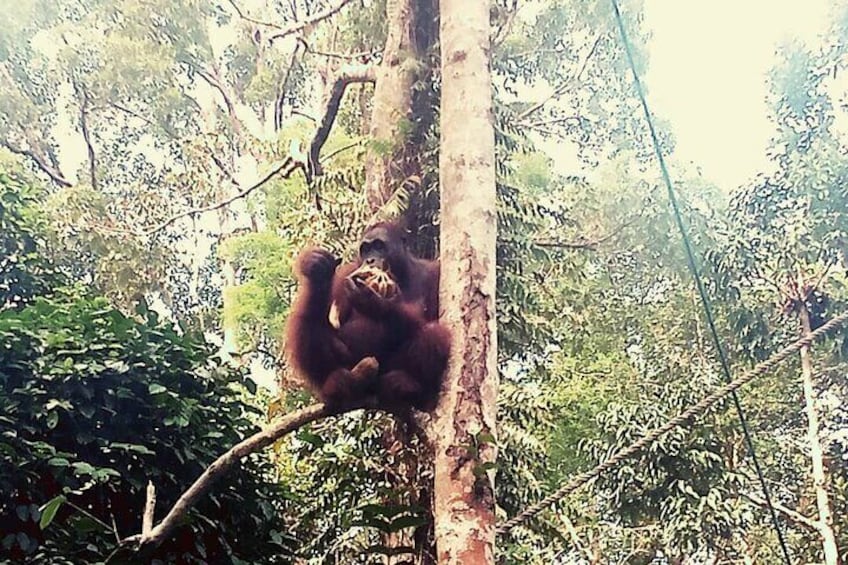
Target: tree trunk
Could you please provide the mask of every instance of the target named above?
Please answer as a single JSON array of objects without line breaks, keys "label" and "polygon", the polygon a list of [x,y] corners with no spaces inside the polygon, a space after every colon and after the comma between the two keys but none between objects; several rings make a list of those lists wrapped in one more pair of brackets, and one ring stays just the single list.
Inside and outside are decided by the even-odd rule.
[{"label": "tree trunk", "polygon": [[[434,0],[386,0],[387,35],[381,63],[377,68],[370,117],[363,125],[370,137],[365,163],[365,195],[372,213],[376,213],[411,174],[416,174],[419,166],[416,156],[418,148],[414,141],[413,123],[432,124],[433,114],[432,108],[424,108],[416,115],[414,84],[422,76],[417,62],[432,44],[435,35],[434,14]],[[421,469],[431,461],[426,455],[412,452],[409,446],[409,437],[397,431],[404,427],[392,426],[382,438],[387,451],[398,441],[406,446],[397,471],[387,479],[398,498],[395,503],[413,505],[420,502],[418,491],[431,492],[432,484],[420,485]],[[431,563],[432,544],[426,529],[407,528],[396,532],[382,534],[382,544],[391,549],[414,547],[419,563]],[[409,554],[404,553],[396,556],[387,555],[382,562],[386,565],[394,565],[409,562]],[[361,109],[368,108],[361,92],[358,102]]]},{"label": "tree trunk", "polygon": [[440,170],[441,201],[441,295],[442,322],[453,331],[453,346],[444,392],[435,423],[435,527],[438,563],[494,563],[495,519],[494,474],[490,467],[495,458],[495,405],[497,392],[495,290],[496,246],[496,207],[492,90],[489,63],[489,3],[464,0],[440,0],[441,69],[442,73]]},{"label": "tree trunk", "polygon": [[380,208],[411,173],[409,163],[414,150],[407,142],[412,130],[413,118],[413,86],[417,76],[417,61],[423,46],[416,36],[433,23],[419,20],[418,14],[427,12],[426,5],[430,1],[402,0],[386,0],[387,36],[381,63],[377,69],[370,125],[370,144],[366,157],[366,195],[371,209],[375,211]]},{"label": "tree trunk", "polygon": [[[816,399],[813,380],[813,370],[810,346],[803,346],[800,350],[803,389],[805,400],[805,407],[808,423],[808,438],[812,468],[812,477],[817,506],[824,558],[824,564],[829,565],[838,565],[840,561],[833,526],[833,518],[829,498],[826,487],[826,480],[822,447],[819,436],[819,422],[815,404]],[[804,337],[812,332],[810,321],[809,312],[801,299],[800,316],[801,330]]]}]

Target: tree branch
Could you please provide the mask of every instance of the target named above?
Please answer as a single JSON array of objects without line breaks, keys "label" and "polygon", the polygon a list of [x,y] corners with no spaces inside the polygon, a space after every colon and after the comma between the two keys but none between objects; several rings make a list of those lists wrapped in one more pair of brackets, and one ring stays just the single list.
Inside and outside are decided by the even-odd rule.
[{"label": "tree branch", "polygon": [[244,13],[234,0],[229,0],[229,2],[240,18],[250,23],[263,26],[270,27],[276,29],[285,29],[278,24],[267,22],[252,18]]},{"label": "tree branch", "polygon": [[274,121],[275,131],[281,131],[283,120],[283,113],[285,101],[285,97],[288,86],[289,79],[292,71],[298,60],[298,55],[302,46],[298,42],[292,52],[289,64],[283,77],[282,77],[275,102],[275,110]]},{"label": "tree branch", "polygon": [[356,140],[334,150],[325,156],[322,160],[322,162],[326,162],[330,160],[339,154],[359,146],[363,145],[365,142],[365,138],[360,138]]},{"label": "tree branch", "polygon": [[52,167],[45,158],[41,156],[34,151],[20,147],[7,140],[2,140],[0,143],[12,153],[27,157],[32,160],[37,167],[43,172],[54,182],[61,187],[67,188],[73,185],[67,180],[58,168]]},{"label": "tree branch", "polygon": [[579,80],[582,76],[586,69],[590,60],[596,51],[599,44],[604,35],[599,33],[593,42],[591,47],[581,62],[578,72],[573,76],[568,78],[559,86],[546,98],[530,107],[518,116],[517,121],[522,122],[539,110],[550,101],[557,98],[568,90],[572,86],[573,82]]},{"label": "tree branch", "polygon": [[[802,525],[820,534],[821,530],[819,523],[803,515],[776,502],[772,501],[772,507],[785,517],[797,524]],[[742,496],[757,505],[766,508],[767,504],[764,500],[755,495],[747,494],[742,493]]]},{"label": "tree branch", "polygon": [[[237,444],[215,460],[180,497],[162,521],[148,532],[127,537],[105,563],[125,562],[128,552],[147,552],[154,549],[171,536],[176,528],[185,518],[188,512],[210,489],[215,482],[226,474],[243,458],[270,445],[286,434],[290,433],[313,421],[340,413],[332,411],[322,404],[315,404],[284,416],[278,421],[264,430],[260,431]],[[348,411],[369,407],[364,405],[350,407]]]},{"label": "tree branch", "polygon": [[150,126],[158,126],[155,122],[123,105],[108,100],[104,103],[108,106],[119,111],[142,121]]},{"label": "tree branch", "polygon": [[314,135],[309,149],[308,160],[308,179],[310,183],[313,177],[322,174],[319,158],[321,149],[329,135],[338,111],[343,96],[349,84],[372,82],[376,80],[375,68],[371,65],[347,65],[341,68],[331,88],[325,104],[326,108],[324,114]]},{"label": "tree branch", "polygon": [[594,250],[600,245],[612,239],[625,229],[634,223],[641,216],[637,215],[620,225],[608,234],[597,239],[591,240],[572,242],[562,242],[551,240],[540,240],[533,242],[538,246],[546,248],[575,249],[587,249]]},{"label": "tree branch", "polygon": [[280,164],[275,167],[259,181],[236,194],[216,203],[184,211],[170,217],[166,220],[141,234],[148,236],[160,232],[178,220],[184,217],[216,210],[223,208],[235,201],[247,196],[265,184],[279,174],[284,178],[288,178],[298,169],[306,168],[305,158],[301,155],[296,143],[293,143],[290,155]]},{"label": "tree branch", "polygon": [[209,153],[210,157],[219,170],[224,174],[231,183],[236,186],[240,186],[240,184],[233,174],[226,166],[217,155],[213,149],[207,146]]},{"label": "tree branch", "polygon": [[340,0],[338,3],[322,11],[316,13],[308,17],[285,28],[280,28],[281,31],[269,37],[270,42],[283,38],[300,31],[307,27],[326,19],[330,18],[352,1],[350,0]]},{"label": "tree branch", "polygon": [[579,115],[568,115],[570,116],[565,116],[529,122],[521,122],[526,127],[535,129],[570,121],[576,121],[578,124],[585,119]]},{"label": "tree branch", "polygon": [[150,480],[147,486],[145,507],[142,519],[142,537],[149,537],[152,531],[154,520],[156,497],[156,492],[153,484]]},{"label": "tree branch", "polygon": [[93,189],[97,190],[98,184],[96,174],[96,156],[91,139],[90,132],[88,126],[88,113],[90,100],[88,94],[82,86],[75,84],[75,89],[81,98],[80,107],[80,115],[79,120],[81,131],[87,150],[87,154],[89,165],[89,172],[91,185]]},{"label": "tree branch", "polygon": [[301,36],[297,40],[298,44],[303,46],[306,53],[324,57],[352,61],[356,60],[362,63],[367,63],[382,53],[380,49],[375,49],[354,53],[343,53],[319,51],[314,49]]},{"label": "tree branch", "polygon": [[232,125],[237,137],[241,131],[241,123],[236,112],[234,103],[219,79],[217,73],[213,74],[195,65],[188,63],[202,79],[221,94],[223,100]]}]

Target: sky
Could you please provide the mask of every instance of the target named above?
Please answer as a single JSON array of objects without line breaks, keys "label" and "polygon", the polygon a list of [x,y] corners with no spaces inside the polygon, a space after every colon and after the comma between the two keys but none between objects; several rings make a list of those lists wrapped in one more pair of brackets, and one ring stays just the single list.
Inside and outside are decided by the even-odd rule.
[{"label": "sky", "polygon": [[648,44],[649,66],[645,79],[651,111],[669,122],[677,144],[675,158],[683,162],[690,162],[701,169],[706,177],[727,192],[744,183],[758,172],[770,169],[765,153],[775,128],[768,118],[766,99],[768,91],[767,74],[775,62],[775,51],[781,42],[793,38],[811,42],[827,28],[827,17],[836,0],[645,0],[645,27],[652,34]]}]

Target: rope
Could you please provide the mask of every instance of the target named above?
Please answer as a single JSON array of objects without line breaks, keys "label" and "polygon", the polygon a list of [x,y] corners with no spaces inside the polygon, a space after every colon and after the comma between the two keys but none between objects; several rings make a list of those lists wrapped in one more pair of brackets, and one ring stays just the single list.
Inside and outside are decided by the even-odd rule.
[{"label": "rope", "polygon": [[[727,383],[733,381],[727,357],[716,329],[709,298],[706,292],[683,220],[665,161],[660,146],[641,82],[636,69],[630,43],[624,27],[617,0],[611,0],[614,13],[636,89],[650,133],[655,153],[657,157],[670,202],[673,209],[675,220],[683,241],[689,269],[693,276],[715,348],[718,354],[724,377]],[[731,390],[732,400],[744,435],[744,439],[760,485],[786,564],[790,565],[791,558],[769,491],[756,451],[741,402],[737,394]]]},{"label": "rope", "polygon": [[749,382],[773,369],[782,362],[805,346],[809,346],[818,338],[832,329],[843,326],[848,320],[848,310],[827,322],[814,331],[787,346],[735,380],[720,387],[700,401],[659,427],[649,432],[630,446],[622,449],[592,469],[573,477],[570,481],[548,496],[524,510],[511,519],[498,526],[496,531],[499,535],[507,533],[514,527],[534,517],[545,509],[627,459],[639,453],[661,437],[676,428],[689,425],[715,405]]}]

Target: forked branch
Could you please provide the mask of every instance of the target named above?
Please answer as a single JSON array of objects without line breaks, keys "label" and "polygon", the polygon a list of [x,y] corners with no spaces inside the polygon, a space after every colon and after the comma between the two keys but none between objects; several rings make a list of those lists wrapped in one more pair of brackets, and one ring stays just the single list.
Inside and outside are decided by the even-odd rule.
[{"label": "forked branch", "polygon": [[308,179],[311,183],[312,177],[322,175],[321,166],[319,160],[320,152],[330,133],[346,89],[351,84],[372,82],[376,80],[375,68],[371,65],[346,65],[340,69],[331,87],[326,101],[324,114],[310,144],[308,163]]},{"label": "forked branch", "polygon": [[[806,527],[818,533],[822,531],[820,523],[810,518],[779,503],[772,501],[771,504],[775,510],[786,518],[795,523]],[[766,501],[756,495],[743,493],[743,497],[755,504],[764,508],[768,507]]]},{"label": "forked branch", "polygon": [[154,227],[146,231],[142,235],[149,236],[157,233],[165,229],[181,218],[217,210],[225,207],[238,200],[246,197],[278,175],[284,178],[289,178],[295,171],[306,167],[305,158],[300,154],[296,144],[293,144],[293,148],[289,156],[281,163],[276,166],[261,179],[252,185],[229,197],[216,203],[183,211],[170,217]]},{"label": "forked branch", "polygon": [[[284,416],[271,426],[247,438],[234,446],[214,461],[179,498],[159,524],[149,529],[149,523],[143,529],[142,533],[125,538],[105,563],[122,563],[128,561],[130,557],[147,554],[171,536],[176,528],[183,522],[191,508],[208,492],[215,482],[224,476],[240,461],[252,453],[259,451],[272,444],[285,435],[292,432],[313,421],[339,413],[331,411],[324,404],[315,404]],[[145,516],[152,516],[154,502],[152,489],[148,488]],[[362,405],[349,408],[349,411],[367,407]]]}]

